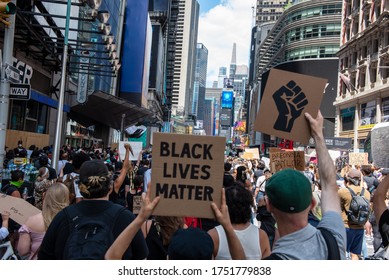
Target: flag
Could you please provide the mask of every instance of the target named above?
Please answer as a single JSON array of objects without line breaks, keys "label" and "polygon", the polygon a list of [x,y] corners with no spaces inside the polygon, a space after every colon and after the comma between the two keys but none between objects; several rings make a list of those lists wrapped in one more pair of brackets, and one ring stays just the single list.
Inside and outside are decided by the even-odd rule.
[{"label": "flag", "polygon": [[344,74],[340,73],[340,77],[343,82],[348,90],[349,90],[350,93],[353,88],[355,89],[351,83],[350,79],[346,76]]}]

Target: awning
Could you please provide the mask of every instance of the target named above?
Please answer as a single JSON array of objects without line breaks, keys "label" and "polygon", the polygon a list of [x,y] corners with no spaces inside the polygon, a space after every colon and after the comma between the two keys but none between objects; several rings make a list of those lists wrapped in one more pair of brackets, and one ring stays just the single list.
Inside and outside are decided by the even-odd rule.
[{"label": "awning", "polygon": [[150,117],[154,114],[149,110],[136,105],[124,99],[110,95],[100,91],[98,91],[88,96],[88,101],[84,104],[79,104],[71,107],[70,112],[68,115],[69,118],[86,127],[100,123],[116,129],[121,129],[122,115],[125,114],[124,123],[124,128],[139,123],[147,122]]}]

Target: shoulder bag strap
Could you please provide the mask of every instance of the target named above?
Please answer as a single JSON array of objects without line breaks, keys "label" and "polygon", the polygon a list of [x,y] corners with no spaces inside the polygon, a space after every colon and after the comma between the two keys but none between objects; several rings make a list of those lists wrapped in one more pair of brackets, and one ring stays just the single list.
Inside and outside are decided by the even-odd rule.
[{"label": "shoulder bag strap", "polygon": [[356,194],[351,188],[347,186],[347,188],[351,194],[353,198],[355,195],[356,197]]},{"label": "shoulder bag strap", "polygon": [[339,247],[335,238],[332,233],[328,230],[324,228],[318,228],[320,231],[325,240],[327,246],[328,252],[328,260],[338,260],[342,259],[340,257]]}]

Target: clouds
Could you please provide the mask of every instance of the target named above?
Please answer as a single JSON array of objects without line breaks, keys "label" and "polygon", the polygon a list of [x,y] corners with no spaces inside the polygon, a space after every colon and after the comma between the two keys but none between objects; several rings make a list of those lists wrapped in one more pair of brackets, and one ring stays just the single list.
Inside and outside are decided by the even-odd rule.
[{"label": "clouds", "polygon": [[224,66],[228,69],[231,61],[233,43],[236,42],[237,46],[237,64],[243,64],[248,65],[249,61],[249,57],[250,39],[253,20],[252,17],[252,6],[255,6],[255,0],[223,0],[219,5],[200,15],[199,22],[198,43],[203,43],[208,50],[208,65],[207,86],[210,87],[213,81],[217,81],[218,75],[219,67]]}]

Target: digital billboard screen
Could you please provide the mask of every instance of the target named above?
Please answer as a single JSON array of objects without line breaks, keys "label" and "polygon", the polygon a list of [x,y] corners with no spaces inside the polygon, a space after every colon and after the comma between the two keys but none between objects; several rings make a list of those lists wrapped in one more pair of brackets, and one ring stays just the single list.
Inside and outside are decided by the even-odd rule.
[{"label": "digital billboard screen", "polygon": [[232,111],[233,110],[224,108],[222,109],[221,109],[219,118],[220,124],[221,126],[225,126],[227,127],[231,126],[232,120]]},{"label": "digital billboard screen", "polygon": [[233,91],[224,91],[222,92],[221,101],[221,108],[227,108],[232,109],[233,107]]}]

